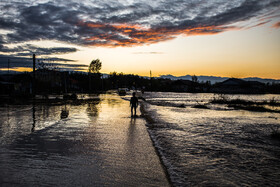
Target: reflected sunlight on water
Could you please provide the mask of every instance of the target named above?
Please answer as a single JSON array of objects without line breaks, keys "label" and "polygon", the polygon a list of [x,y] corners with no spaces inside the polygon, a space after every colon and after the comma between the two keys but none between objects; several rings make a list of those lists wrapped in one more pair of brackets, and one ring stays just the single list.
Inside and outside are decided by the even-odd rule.
[{"label": "reflected sunlight on water", "polygon": [[[16,105],[12,105],[0,107],[0,185],[33,186],[110,186],[114,185],[119,186],[135,186],[141,183],[145,186],[168,186],[168,182],[159,161],[146,130],[144,118],[130,119],[130,112],[129,103],[123,100],[117,95],[100,95],[97,99],[81,103],[56,104]],[[61,118],[61,113],[65,110],[69,111],[69,115]]]}]

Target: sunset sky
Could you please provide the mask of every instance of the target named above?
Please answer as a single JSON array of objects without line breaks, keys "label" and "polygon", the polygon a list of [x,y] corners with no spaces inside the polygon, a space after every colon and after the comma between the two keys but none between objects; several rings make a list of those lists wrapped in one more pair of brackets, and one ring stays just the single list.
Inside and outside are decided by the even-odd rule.
[{"label": "sunset sky", "polygon": [[169,74],[177,76],[189,74],[235,77],[256,77],[280,79],[280,0],[181,0],[85,0],[80,2],[71,0],[66,1],[62,0],[51,1],[41,0],[0,0],[0,70],[7,70],[7,62],[9,58],[11,70],[28,71],[32,66],[31,56],[34,52],[39,59],[64,69],[81,71],[86,69],[92,59],[99,58],[102,62],[101,73],[119,72],[143,75],[148,76],[151,69],[153,76]]}]

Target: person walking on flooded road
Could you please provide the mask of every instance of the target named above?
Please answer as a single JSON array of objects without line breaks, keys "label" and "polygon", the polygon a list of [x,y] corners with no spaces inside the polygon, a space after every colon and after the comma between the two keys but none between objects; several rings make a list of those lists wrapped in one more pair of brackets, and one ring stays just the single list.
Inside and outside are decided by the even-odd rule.
[{"label": "person walking on flooded road", "polygon": [[[134,96],[132,97],[131,97],[130,101],[131,113],[131,117],[136,116],[136,109],[138,106],[138,97],[137,99],[136,94],[134,91],[132,95]],[[133,113],[133,109],[134,111],[134,116]]]}]

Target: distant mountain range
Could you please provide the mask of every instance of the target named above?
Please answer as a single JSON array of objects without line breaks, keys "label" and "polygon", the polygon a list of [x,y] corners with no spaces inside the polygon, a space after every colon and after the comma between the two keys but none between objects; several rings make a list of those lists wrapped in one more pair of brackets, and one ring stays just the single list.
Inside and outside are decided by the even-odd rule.
[{"label": "distant mountain range", "polygon": [[[230,78],[231,77],[226,77],[208,76],[197,76],[199,82],[204,82],[209,81],[213,84],[217,82],[221,82],[226,80]],[[280,83],[280,80],[274,79],[264,79],[256,77],[249,77],[247,78],[242,78],[242,80],[249,81],[256,81],[264,83]],[[166,75],[162,75],[158,78],[163,78],[167,79],[176,80],[182,79],[183,80],[192,80],[192,76],[190,75],[180,76]]]}]

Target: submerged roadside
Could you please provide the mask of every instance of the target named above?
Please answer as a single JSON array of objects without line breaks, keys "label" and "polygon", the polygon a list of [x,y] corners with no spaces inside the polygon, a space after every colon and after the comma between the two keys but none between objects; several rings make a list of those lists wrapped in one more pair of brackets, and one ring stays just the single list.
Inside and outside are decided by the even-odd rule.
[{"label": "submerged roadside", "polygon": [[173,186],[173,182],[175,181],[172,181],[170,173],[168,171],[168,166],[167,168],[168,163],[166,162],[168,162],[165,158],[161,148],[160,147],[157,143],[157,142],[151,130],[153,128],[153,124],[156,123],[155,120],[156,119],[153,119],[151,115],[149,115],[146,109],[147,105],[144,101],[142,102],[140,102],[140,107],[141,115],[146,121],[147,133],[148,131],[151,140],[155,149],[156,153],[158,156],[165,173],[166,177],[168,180],[170,185]]}]

